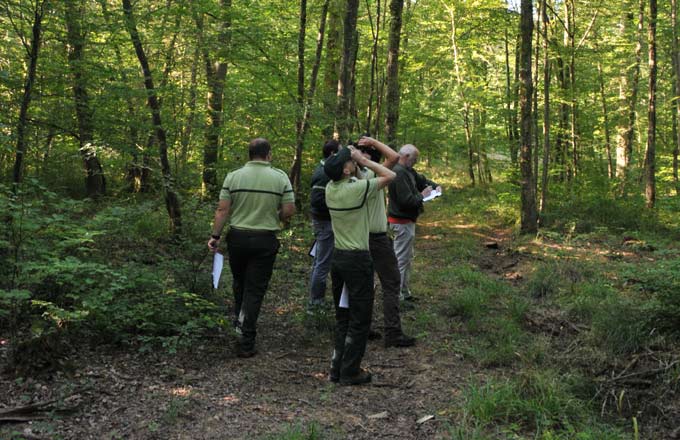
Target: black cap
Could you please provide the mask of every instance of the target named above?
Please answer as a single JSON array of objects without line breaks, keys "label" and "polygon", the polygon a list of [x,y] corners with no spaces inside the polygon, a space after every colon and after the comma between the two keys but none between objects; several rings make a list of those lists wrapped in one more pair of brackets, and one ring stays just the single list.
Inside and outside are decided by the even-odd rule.
[{"label": "black cap", "polygon": [[331,180],[336,181],[343,179],[343,174],[344,166],[347,161],[351,160],[351,152],[349,148],[341,148],[338,152],[334,154],[325,160],[324,165],[324,172]]}]

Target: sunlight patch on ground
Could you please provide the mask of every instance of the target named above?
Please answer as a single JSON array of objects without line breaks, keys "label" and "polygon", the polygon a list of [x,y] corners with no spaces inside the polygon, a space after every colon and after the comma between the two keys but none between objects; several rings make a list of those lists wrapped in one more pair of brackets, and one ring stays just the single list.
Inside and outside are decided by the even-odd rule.
[{"label": "sunlight patch on ground", "polygon": [[222,403],[226,405],[238,404],[242,400],[236,396],[232,394],[225,396],[221,399]]},{"label": "sunlight patch on ground", "polygon": [[175,396],[186,397],[192,394],[193,391],[191,387],[176,387],[178,388],[174,388],[171,390],[171,394]]}]

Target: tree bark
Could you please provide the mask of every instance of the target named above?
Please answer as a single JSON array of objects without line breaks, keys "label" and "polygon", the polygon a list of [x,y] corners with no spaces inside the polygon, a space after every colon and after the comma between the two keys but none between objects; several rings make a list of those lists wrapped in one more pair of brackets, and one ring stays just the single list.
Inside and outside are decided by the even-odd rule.
[{"label": "tree bark", "polygon": [[386,105],[385,136],[388,144],[395,144],[399,114],[400,95],[398,74],[399,72],[399,49],[401,37],[402,16],[404,0],[390,0],[390,28],[388,40],[388,54],[386,83],[387,87],[386,96]]},{"label": "tree bark", "polygon": [[534,233],[537,229],[537,222],[536,199],[533,183],[532,168],[532,96],[533,92],[532,75],[532,49],[533,13],[532,0],[521,0],[521,20],[520,24],[521,40],[520,98],[521,123],[520,127],[521,135],[520,163],[521,179],[521,233]]},{"label": "tree bark", "polygon": [[[634,129],[636,121],[636,113],[638,89],[642,51],[642,35],[644,23],[644,0],[639,0],[638,16],[636,36],[635,61],[631,67],[627,67],[622,74],[620,81],[620,102],[622,118],[619,122],[617,132],[617,178],[621,179],[621,189],[624,190],[628,170],[631,164],[632,158],[634,135]],[[625,31],[628,18],[624,12],[622,31],[625,38]],[[628,63],[626,59],[626,67]]]},{"label": "tree bark", "polygon": [[15,155],[15,161],[13,169],[13,181],[15,190],[22,180],[23,176],[23,163],[27,148],[26,137],[26,132],[28,124],[28,111],[32,98],[33,87],[35,83],[39,53],[42,41],[42,22],[47,4],[47,0],[40,0],[35,3],[33,18],[32,34],[28,50],[29,60],[29,67],[25,78],[22,98],[17,126],[17,139]]},{"label": "tree bark", "polygon": [[358,0],[348,0],[344,18],[342,55],[340,67],[340,73],[337,90],[337,123],[339,135],[342,142],[347,142],[350,136],[350,132],[353,125],[350,109],[350,102],[352,91],[351,71],[358,10]]},{"label": "tree bark", "polygon": [[232,0],[221,0],[221,10],[224,15],[223,20],[220,24],[220,29],[217,39],[218,50],[214,57],[210,54],[209,45],[204,45],[203,52],[208,88],[207,100],[208,104],[208,122],[206,128],[206,142],[203,155],[202,189],[203,195],[217,196],[218,189],[216,167],[220,148],[221,132],[223,120],[224,92],[224,86],[227,73],[227,63],[226,58],[231,42],[231,8]]},{"label": "tree bark", "polygon": [[373,117],[373,102],[376,89],[376,78],[378,71],[378,46],[380,33],[381,17],[381,0],[376,0],[376,15],[375,26],[369,9],[367,6],[373,39],[373,44],[371,50],[371,62],[370,69],[369,92],[366,116],[365,132],[370,133],[372,124],[371,124]]},{"label": "tree bark", "polygon": [[167,138],[165,129],[163,128],[159,102],[154,85],[151,70],[138,32],[133,14],[130,0],[122,0],[123,7],[126,25],[138,59],[144,75],[144,82],[147,95],[147,103],[151,111],[153,125],[156,132],[156,136],[159,147],[159,153],[163,178],[163,185],[166,208],[169,215],[171,228],[173,235],[178,235],[181,231],[181,213],[179,200],[175,191],[169,162],[167,152]]},{"label": "tree bark", "polygon": [[507,135],[511,161],[514,165],[517,161],[517,141],[515,137],[515,129],[513,125],[514,116],[513,115],[513,104],[514,100],[512,91],[515,89],[511,87],[511,76],[509,58],[509,45],[507,27],[504,31],[505,59],[506,89],[506,113]]},{"label": "tree bark", "polygon": [[605,148],[607,159],[607,170],[609,179],[613,179],[615,176],[615,168],[612,156],[611,147],[611,138],[609,124],[609,115],[605,91],[603,75],[601,62],[598,59],[598,76],[600,97],[603,114],[603,126],[605,138]]},{"label": "tree bark", "polygon": [[80,152],[86,174],[86,195],[95,198],[105,194],[106,190],[106,182],[94,143],[94,128],[92,120],[92,112],[83,69],[83,53],[85,37],[80,21],[85,13],[82,4],[78,5],[73,1],[65,1],[65,18],[67,30],[68,48],[68,57],[69,65],[73,79],[73,86],[75,109],[78,125]]},{"label": "tree bark", "polygon": [[678,122],[680,119],[680,55],[679,28],[677,12],[677,0],[671,0],[671,15],[672,37],[672,51],[673,73],[673,89],[674,93],[672,118],[673,122],[674,143],[673,154],[673,179],[676,195],[680,195],[680,183],[678,177],[678,158],[680,151],[680,135],[678,135]]},{"label": "tree bark", "polygon": [[[325,0],[322,8],[314,62],[312,69],[309,88],[305,100],[304,91],[304,39],[303,30],[300,31],[298,53],[299,60],[298,79],[298,104],[301,105],[301,113],[298,114],[299,119],[296,123],[296,150],[295,157],[290,172],[290,179],[297,194],[300,188],[302,155],[305,138],[308,131],[311,108],[316,88],[317,80],[321,62],[327,15],[330,1]],[[303,25],[302,16],[300,22],[301,30]]]},{"label": "tree bark", "polygon": [[[457,42],[457,37],[456,12],[453,6],[449,6],[443,3],[449,14],[451,26],[451,45],[454,58],[454,67],[456,82],[456,89],[463,103],[463,119],[467,150],[468,162],[468,174],[473,187],[476,183],[476,178],[474,170],[475,166],[475,148],[473,140],[473,136],[470,119],[470,104],[467,99],[464,80],[461,73],[459,56]],[[482,176],[478,176],[480,180],[482,180]]]},{"label": "tree bark", "polygon": [[647,143],[645,157],[645,191],[646,207],[650,209],[654,208],[656,196],[655,176],[656,162],[655,158],[656,148],[656,110],[657,66],[656,39],[657,13],[657,0],[649,0],[648,50],[649,75],[648,102],[648,130]]},{"label": "tree bark", "polygon": [[549,46],[549,40],[548,27],[550,23],[547,11],[547,0],[542,0],[542,8],[541,17],[543,24],[543,104],[543,153],[541,183],[541,191],[539,209],[539,213],[543,214],[546,210],[548,195],[548,174],[550,163],[550,82],[551,78],[550,69]]}]

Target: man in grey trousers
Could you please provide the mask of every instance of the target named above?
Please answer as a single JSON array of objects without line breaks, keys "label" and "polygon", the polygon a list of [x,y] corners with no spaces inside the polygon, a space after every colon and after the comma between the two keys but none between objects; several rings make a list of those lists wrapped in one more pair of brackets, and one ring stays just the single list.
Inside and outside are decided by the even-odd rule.
[{"label": "man in grey trousers", "polygon": [[409,284],[412,262],[415,237],[415,227],[418,216],[423,212],[423,199],[429,195],[435,187],[440,192],[442,187],[412,169],[419,159],[419,150],[411,144],[405,144],[399,151],[400,159],[393,169],[397,177],[390,183],[389,188],[388,222],[394,237],[394,250],[397,258],[401,280],[400,298],[405,301],[416,301],[409,288]]}]

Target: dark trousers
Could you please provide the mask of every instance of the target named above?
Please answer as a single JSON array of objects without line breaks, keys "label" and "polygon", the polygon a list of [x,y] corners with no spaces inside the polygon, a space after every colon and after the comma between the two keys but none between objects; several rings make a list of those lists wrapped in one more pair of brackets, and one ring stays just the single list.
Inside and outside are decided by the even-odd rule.
[{"label": "dark trousers", "polygon": [[370,234],[369,243],[371,259],[372,259],[375,271],[378,275],[382,287],[385,336],[387,339],[399,337],[402,333],[399,306],[399,298],[401,279],[397,259],[395,255],[392,241],[385,232],[380,234]]},{"label": "dark trousers", "polygon": [[[372,315],[374,294],[373,285],[373,266],[369,251],[352,251],[340,250],[335,248],[331,268],[332,288],[336,314],[336,323],[334,347],[334,351],[331,368],[342,377],[352,376],[359,373],[361,361],[365,353]],[[340,308],[339,306],[343,285],[347,285],[349,308]]]},{"label": "dark trousers", "polygon": [[254,348],[256,333],[256,325],[263,299],[269,283],[279,246],[278,240],[273,232],[265,231],[250,231],[231,229],[227,235],[227,242],[229,257],[229,262],[233,277],[234,307],[235,314],[241,325],[242,334],[240,343],[242,350],[250,350]]}]

